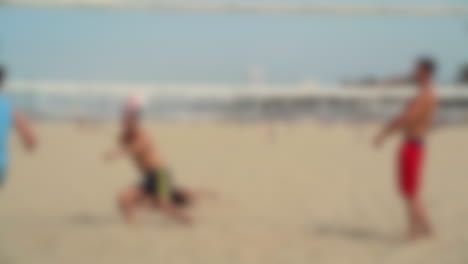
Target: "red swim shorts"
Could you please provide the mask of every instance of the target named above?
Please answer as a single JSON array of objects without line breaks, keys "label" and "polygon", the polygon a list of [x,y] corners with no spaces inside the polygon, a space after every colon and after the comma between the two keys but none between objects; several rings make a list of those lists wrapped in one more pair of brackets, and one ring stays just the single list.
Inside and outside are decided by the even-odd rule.
[{"label": "red swim shorts", "polygon": [[398,163],[399,175],[399,187],[402,195],[407,199],[412,199],[416,198],[419,192],[421,181],[421,174],[425,151],[424,145],[422,141],[414,139],[407,139],[403,144],[400,150],[399,155]]}]

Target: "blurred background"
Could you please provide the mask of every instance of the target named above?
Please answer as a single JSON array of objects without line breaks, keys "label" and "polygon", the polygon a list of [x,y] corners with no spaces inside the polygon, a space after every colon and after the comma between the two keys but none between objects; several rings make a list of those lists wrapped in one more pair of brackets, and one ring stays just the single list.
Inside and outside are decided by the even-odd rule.
[{"label": "blurred background", "polygon": [[8,89],[19,105],[38,118],[51,119],[83,118],[88,119],[108,119],[116,116],[121,97],[134,92],[145,99],[147,119],[183,119],[240,120],[263,119],[293,120],[325,118],[329,119],[376,118],[387,113],[398,103],[411,83],[407,77],[412,70],[414,61],[421,56],[432,56],[439,65],[438,81],[443,102],[442,120],[448,122],[465,122],[466,92],[468,73],[468,25],[466,8],[456,8],[464,1],[412,1],[377,1],[365,2],[345,0],[323,3],[315,1],[213,1],[208,3],[193,1],[180,2],[134,1],[86,1],[75,4],[71,1],[9,1],[1,9],[1,32],[0,55],[9,72]]},{"label": "blurred background", "polygon": [[[466,188],[468,141],[468,3],[464,0],[290,0],[186,0],[182,1],[130,0],[1,0],[0,5],[0,63],[7,71],[6,92],[17,107],[33,120],[40,144],[35,155],[26,154],[16,141],[12,141],[12,162],[7,181],[0,193],[0,264],[101,263],[161,262],[166,263],[388,263],[467,264],[468,212]],[[129,228],[122,223],[115,202],[117,192],[138,181],[139,176],[130,162],[104,163],[101,157],[104,151],[116,146],[119,129],[118,120],[128,97],[142,100],[146,125],[157,143],[158,150],[173,172],[176,183],[213,190],[220,198],[194,207],[195,225],[185,228],[158,214],[143,215],[141,227]],[[370,142],[379,125],[401,109],[417,88],[411,77],[415,61],[422,56],[433,58],[438,65],[437,88],[441,101],[435,130],[429,141],[423,194],[437,233],[435,239],[416,244],[403,244],[406,225],[406,213],[397,193],[394,160],[399,145],[395,139],[377,153]]]}]

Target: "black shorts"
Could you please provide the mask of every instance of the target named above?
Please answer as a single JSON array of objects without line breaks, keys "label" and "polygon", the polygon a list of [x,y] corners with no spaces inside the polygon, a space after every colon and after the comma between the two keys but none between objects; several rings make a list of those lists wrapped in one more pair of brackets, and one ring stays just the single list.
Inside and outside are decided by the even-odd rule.
[{"label": "black shorts", "polygon": [[169,173],[163,169],[158,170],[153,170],[146,172],[143,177],[143,181],[140,183],[140,187],[146,195],[154,197],[158,199],[171,199],[174,204],[182,206],[187,204],[188,202],[186,195],[173,186]]}]

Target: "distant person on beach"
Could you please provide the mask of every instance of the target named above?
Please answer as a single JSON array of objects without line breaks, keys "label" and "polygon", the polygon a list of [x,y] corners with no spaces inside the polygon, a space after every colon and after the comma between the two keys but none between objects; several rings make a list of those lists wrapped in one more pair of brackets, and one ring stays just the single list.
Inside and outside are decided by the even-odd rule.
[{"label": "distant person on beach", "polygon": [[3,184],[9,167],[9,150],[10,132],[13,126],[15,127],[25,147],[29,150],[33,150],[36,145],[36,139],[34,134],[30,127],[29,123],[21,112],[15,110],[10,101],[5,95],[3,89],[4,83],[6,76],[6,70],[0,65],[0,188]]},{"label": "distant person on beach", "polygon": [[425,141],[431,129],[434,116],[436,112],[438,104],[438,98],[434,86],[433,79],[436,69],[436,65],[431,59],[423,58],[418,61],[415,71],[414,76],[418,86],[418,92],[399,116],[385,126],[375,138],[374,143],[377,147],[381,145],[389,135],[400,130],[403,135],[403,140],[398,159],[399,185],[400,191],[405,201],[408,214],[409,228],[408,233],[410,241],[431,235],[431,227],[426,214],[426,209],[420,195],[420,188],[422,180],[422,173],[425,155]]},{"label": "distant person on beach", "polygon": [[131,96],[126,104],[121,123],[122,129],[119,139],[120,148],[107,154],[105,159],[110,160],[126,154],[132,158],[142,177],[139,185],[129,187],[119,195],[118,202],[121,211],[125,219],[129,223],[135,223],[135,209],[146,205],[152,208],[158,209],[170,216],[184,223],[190,223],[192,219],[187,212],[184,207],[193,203],[194,199],[198,194],[194,192],[179,188],[174,186],[170,175],[158,153],[149,134],[142,128],[140,124],[141,104],[137,98]]}]

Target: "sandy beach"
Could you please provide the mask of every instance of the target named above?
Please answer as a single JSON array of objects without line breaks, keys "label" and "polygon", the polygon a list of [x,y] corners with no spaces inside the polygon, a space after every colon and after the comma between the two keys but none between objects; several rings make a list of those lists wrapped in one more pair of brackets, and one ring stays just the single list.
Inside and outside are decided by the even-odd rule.
[{"label": "sandy beach", "polygon": [[196,220],[194,226],[183,226],[157,213],[142,213],[139,226],[128,227],[121,222],[115,203],[116,194],[124,187],[137,182],[139,176],[129,161],[124,159],[111,163],[103,162],[101,154],[115,146],[117,126],[90,127],[81,129],[69,124],[43,124],[39,126],[40,148],[34,153],[25,152],[14,137],[12,147],[12,160],[7,182],[0,191],[0,264],[98,263],[103,264],[154,263],[176,264],[195,263],[205,264],[258,263],[274,264],[327,263],[388,263],[461,264],[468,263],[468,193],[465,189],[468,185],[468,127],[443,128],[435,131],[429,144],[423,196],[427,202],[437,235],[434,239],[411,244],[405,243],[405,214],[395,186],[394,157],[399,139],[392,139],[379,151],[369,146],[375,128],[371,127],[357,129],[343,125],[326,127],[315,124],[279,125],[273,134],[267,134],[264,125],[174,123],[150,125],[162,155],[173,172],[176,182],[184,186],[209,189],[217,193],[219,199],[203,201],[192,210]]}]

